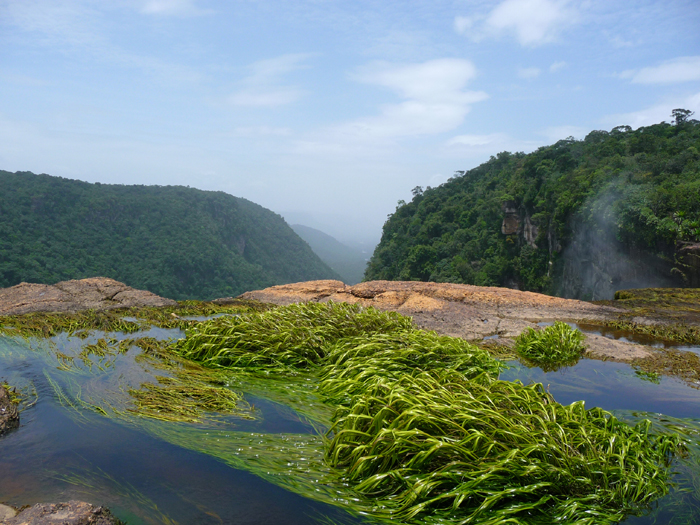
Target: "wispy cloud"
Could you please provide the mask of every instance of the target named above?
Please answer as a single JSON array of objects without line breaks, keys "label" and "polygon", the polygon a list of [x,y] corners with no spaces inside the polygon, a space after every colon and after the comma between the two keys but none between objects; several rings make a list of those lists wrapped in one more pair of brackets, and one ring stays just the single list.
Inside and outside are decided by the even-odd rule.
[{"label": "wispy cloud", "polygon": [[525,68],[519,67],[517,73],[519,77],[525,79],[533,79],[539,76],[541,72],[540,68],[532,67]]},{"label": "wispy cloud", "polygon": [[470,61],[459,59],[437,59],[422,63],[396,66],[384,63],[374,64],[361,70],[353,77],[357,80],[366,83],[385,87],[395,92],[404,100],[397,104],[388,104],[381,107],[379,115],[359,119],[343,126],[343,132],[352,135],[387,138],[438,133],[450,130],[462,123],[472,104],[487,99],[488,95],[481,91],[469,91],[465,89],[467,85],[476,75],[476,69]]},{"label": "wispy cloud", "polygon": [[690,56],[686,57],[681,57],[666,61],[657,66],[644,68],[637,70],[627,70],[620,74],[620,78],[629,79],[634,83],[647,84],[664,84],[677,83],[700,80],[700,56]]},{"label": "wispy cloud", "polygon": [[569,25],[577,22],[578,18],[576,10],[572,8],[567,0],[505,0],[488,13],[469,16],[456,16],[454,23],[454,27],[457,32],[468,36],[475,41],[480,41],[486,38],[495,38],[507,33],[513,35],[521,45],[532,47],[555,41],[563,29]]},{"label": "wispy cloud", "polygon": [[550,65],[549,70],[552,73],[556,72],[566,67],[567,66],[567,62],[563,61],[559,61]]},{"label": "wispy cloud", "polygon": [[287,54],[281,56],[256,62],[250,66],[251,74],[243,79],[240,83],[240,89],[227,97],[229,103],[236,106],[261,107],[279,106],[294,102],[304,95],[303,90],[295,86],[284,85],[280,82],[284,76],[292,72],[310,67],[305,64],[311,54]]}]

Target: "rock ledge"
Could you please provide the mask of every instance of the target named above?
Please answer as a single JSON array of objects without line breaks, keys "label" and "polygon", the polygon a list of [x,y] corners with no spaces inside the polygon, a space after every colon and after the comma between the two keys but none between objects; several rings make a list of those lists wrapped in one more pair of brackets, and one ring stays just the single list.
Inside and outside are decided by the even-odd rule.
[{"label": "rock ledge", "polygon": [[65,281],[52,285],[24,283],[8,288],[0,289],[0,316],[9,315],[16,315],[37,312],[53,312],[72,313],[88,309],[103,310],[126,307],[153,306],[163,306],[176,305],[176,301],[164,298],[147,291],[135,289],[112,279],[101,277],[78,280]]}]

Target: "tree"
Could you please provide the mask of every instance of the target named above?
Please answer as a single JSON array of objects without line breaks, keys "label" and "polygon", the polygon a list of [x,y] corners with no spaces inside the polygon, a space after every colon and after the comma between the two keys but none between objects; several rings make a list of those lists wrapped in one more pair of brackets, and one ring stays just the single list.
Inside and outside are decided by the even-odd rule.
[{"label": "tree", "polygon": [[680,126],[686,123],[690,117],[695,113],[690,110],[678,108],[673,110],[671,115],[674,120],[675,126]]}]

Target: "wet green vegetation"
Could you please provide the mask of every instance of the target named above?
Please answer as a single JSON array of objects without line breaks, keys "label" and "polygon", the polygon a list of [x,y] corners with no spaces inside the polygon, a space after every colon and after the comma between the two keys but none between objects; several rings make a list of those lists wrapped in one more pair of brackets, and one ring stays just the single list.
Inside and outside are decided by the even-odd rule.
[{"label": "wet green vegetation", "polygon": [[[38,316],[20,316],[5,321],[5,329],[18,344],[3,355],[3,359],[22,359],[24,347],[43,355],[45,377],[56,399],[79,425],[95,424],[95,417],[108,419],[149,434],[167,442],[217,458],[233,468],[245,470],[307,498],[347,509],[371,522],[447,524],[466,523],[617,523],[631,515],[642,514],[669,491],[672,472],[684,457],[694,457],[693,437],[640,416],[622,420],[599,408],[586,409],[583,402],[559,405],[542,385],[499,380],[505,365],[486,350],[465,341],[417,329],[409,317],[346,304],[306,304],[268,309],[242,305],[188,304],[160,311],[111,311],[103,315],[43,317],[48,322],[57,319],[58,326],[37,332]],[[559,324],[536,332],[529,359],[562,363],[581,352],[581,334]],[[305,430],[265,431],[264,412],[255,405],[264,401],[293,416]],[[150,326],[184,329],[183,338],[163,340],[148,335]],[[87,488],[100,481],[85,474],[65,472],[63,480]],[[120,327],[119,320],[137,325],[140,331],[104,332],[105,327]],[[226,314],[200,322],[182,318],[203,313],[208,316]],[[679,505],[697,505],[697,494],[688,496]],[[59,335],[59,326],[76,327]],[[48,339],[33,334],[57,333]]]},{"label": "wet green vegetation", "polygon": [[175,306],[159,307],[119,308],[101,311],[87,310],[75,313],[32,313],[14,316],[0,316],[0,334],[9,336],[40,337],[48,338],[63,333],[85,338],[94,330],[110,332],[134,333],[150,326],[156,326],[160,328],[186,328],[198,322],[184,317],[205,317],[223,314],[237,314],[269,309],[272,305],[251,301],[233,299],[222,304],[202,301],[181,301]]},{"label": "wet green vegetation", "polygon": [[553,325],[540,329],[528,328],[516,339],[515,348],[518,353],[527,360],[546,371],[553,370],[576,363],[585,351],[584,341],[585,337],[581,332],[560,321],[556,321]]},{"label": "wet green vegetation", "polygon": [[[427,523],[502,523],[507,522],[550,523],[557,520],[584,523],[614,523],[667,492],[668,460],[682,448],[680,438],[669,434],[649,435],[647,421],[631,427],[601,409],[586,410],[581,403],[563,408],[539,386],[497,380],[501,365],[482,350],[466,342],[414,329],[398,315],[345,305],[295,305],[240,319],[211,320],[191,330],[174,348],[184,356],[218,368],[264,370],[270,366],[278,373],[318,372],[319,390],[325,402],[335,406],[331,427],[326,433],[325,462],[336,470],[335,475],[359,497],[353,507],[378,518]],[[574,335],[566,340],[581,343]]]}]

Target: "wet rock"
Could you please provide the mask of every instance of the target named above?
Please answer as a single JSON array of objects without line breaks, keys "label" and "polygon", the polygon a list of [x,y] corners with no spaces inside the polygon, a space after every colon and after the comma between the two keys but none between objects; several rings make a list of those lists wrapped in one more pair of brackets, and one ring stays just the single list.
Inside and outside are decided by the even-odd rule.
[{"label": "wet rock", "polygon": [[124,525],[121,521],[114,517],[107,508],[95,506],[89,503],[73,500],[68,502],[52,504],[44,503],[37,504],[2,522],[6,525]]},{"label": "wet rock", "polygon": [[19,427],[19,413],[15,404],[10,400],[8,392],[4,387],[0,386],[0,436],[13,429]]},{"label": "wet rock", "polygon": [[72,313],[88,309],[101,310],[125,307],[158,306],[176,305],[176,301],[164,298],[147,291],[135,289],[112,279],[101,277],[95,277],[86,279],[66,281],[51,285],[24,283],[8,288],[0,289],[0,315],[16,315],[37,312],[61,312]]}]

